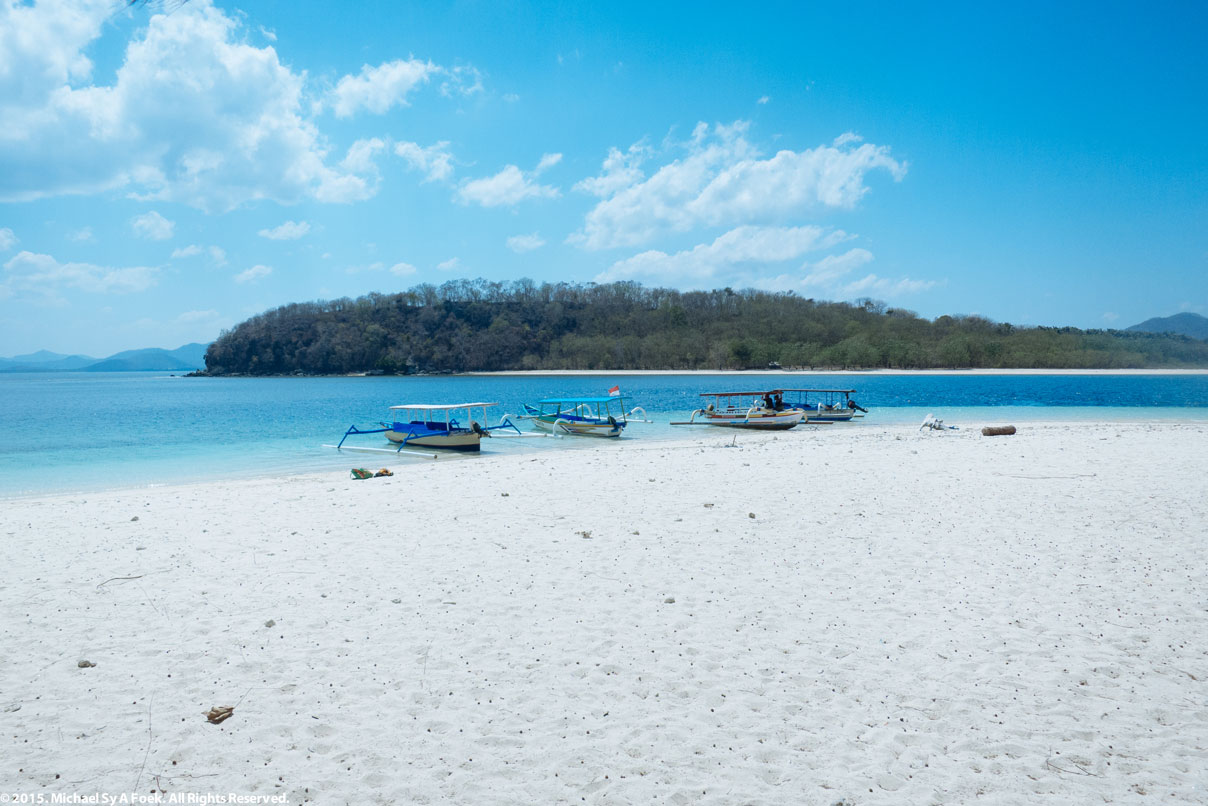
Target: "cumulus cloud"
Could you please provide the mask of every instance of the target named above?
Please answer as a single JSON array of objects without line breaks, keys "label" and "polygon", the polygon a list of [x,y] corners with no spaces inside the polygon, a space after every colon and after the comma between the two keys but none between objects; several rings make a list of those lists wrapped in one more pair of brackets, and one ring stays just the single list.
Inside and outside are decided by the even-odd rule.
[{"label": "cumulus cloud", "polygon": [[445,272],[450,272],[458,269],[461,264],[459,258],[454,257],[438,264],[436,268],[440,271]]},{"label": "cumulus cloud", "polygon": [[177,7],[172,14],[155,14],[128,44],[112,85],[91,85],[92,66],[83,51],[104,32],[113,7],[111,0],[78,0],[66,11],[59,2],[28,6],[0,0],[0,200],[24,200],[61,194],[123,189],[139,198],[178,201],[209,211],[225,211],[259,198],[288,203],[309,199],[339,203],[367,198],[374,190],[361,175],[327,163],[328,146],[312,122],[301,114],[305,77],[282,64],[273,46],[258,48],[246,43],[239,22],[204,0]]},{"label": "cumulus cloud", "polygon": [[194,244],[174,249],[171,255],[171,259],[179,259],[193,257],[202,254],[203,250],[201,246]]},{"label": "cumulus cloud", "polygon": [[94,240],[94,234],[92,228],[88,226],[86,226],[68,235],[70,239],[76,242],[90,242]]},{"label": "cumulus cloud", "polygon": [[0,228],[0,251],[7,251],[17,244],[18,240],[13,231],[9,228]]},{"label": "cumulus cloud", "polygon": [[452,162],[453,157],[448,149],[449,143],[445,141],[441,141],[431,146],[423,147],[413,142],[400,142],[395,145],[394,150],[396,154],[404,159],[410,168],[425,174],[424,182],[448,180],[453,171]]},{"label": "cumulus cloud", "polygon": [[272,268],[264,265],[256,265],[232,277],[236,283],[243,284],[253,282],[272,273]]},{"label": "cumulus cloud", "polygon": [[[644,180],[630,168],[630,182],[622,182],[617,171],[602,173],[600,177],[578,183],[584,189],[607,189],[609,195],[587,214],[582,229],[569,240],[588,249],[641,245],[660,235],[729,223],[769,223],[814,207],[851,208],[869,191],[863,180],[870,171],[885,170],[897,181],[904,177],[907,165],[892,158],[887,147],[856,143],[854,136],[841,136],[835,143],[801,151],[783,150],[766,159],[745,137],[749,125],[741,121],[729,126],[698,124],[688,142],[681,145],[685,155],[668,163]],[[615,148],[608,157],[616,166]]]},{"label": "cumulus cloud", "polygon": [[642,180],[644,175],[640,167],[642,161],[648,156],[649,149],[643,140],[633,145],[624,153],[615,147],[610,148],[608,156],[604,160],[600,175],[583,179],[575,185],[574,189],[602,197],[607,197]]},{"label": "cumulus cloud", "polygon": [[809,252],[829,248],[850,237],[842,231],[827,231],[818,226],[778,227],[742,226],[726,232],[710,243],[672,254],[651,250],[617,262],[595,278],[597,282],[632,280],[702,287],[719,277],[730,279],[736,275],[748,278],[766,271],[768,267],[796,259]]},{"label": "cumulus cloud", "polygon": [[76,262],[61,263],[50,255],[22,251],[4,264],[5,274],[2,283],[10,296],[19,291],[30,291],[48,298],[65,289],[76,289],[90,293],[129,293],[143,291],[155,284],[159,269],[148,267],[136,267],[116,268]]},{"label": "cumulus cloud", "polygon": [[415,266],[404,262],[399,262],[390,267],[390,273],[399,276],[407,276],[414,275],[417,270]]},{"label": "cumulus cloud", "polygon": [[329,101],[336,116],[340,118],[349,117],[361,109],[377,114],[383,114],[395,106],[408,106],[407,95],[418,86],[428,81],[431,75],[441,69],[432,63],[412,58],[407,60],[394,60],[377,66],[363,65],[359,75],[347,75],[341,78],[330,94]]},{"label": "cumulus cloud", "polygon": [[295,222],[291,220],[283,223],[274,228],[259,230],[258,235],[265,238],[273,240],[295,240],[300,238],[307,234],[310,230],[310,225],[307,221]]},{"label": "cumulus cloud", "polygon": [[165,240],[173,238],[175,223],[165,218],[157,212],[150,211],[131,219],[131,226],[136,235],[149,240]]},{"label": "cumulus cloud", "polygon": [[459,189],[457,196],[462,203],[476,203],[486,207],[511,206],[529,198],[557,198],[561,192],[555,187],[537,184],[536,177],[541,173],[561,160],[562,154],[544,154],[533,172],[522,172],[516,165],[507,165],[504,169],[494,176],[464,182]]},{"label": "cumulus cloud", "polygon": [[540,248],[547,242],[536,233],[531,234],[511,236],[506,241],[508,248],[519,254],[533,251]]}]

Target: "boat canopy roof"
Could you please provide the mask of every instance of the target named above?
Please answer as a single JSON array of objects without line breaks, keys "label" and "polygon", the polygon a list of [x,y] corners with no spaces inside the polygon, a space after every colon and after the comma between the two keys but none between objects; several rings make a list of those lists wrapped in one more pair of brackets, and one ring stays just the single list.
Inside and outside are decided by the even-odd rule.
[{"label": "boat canopy roof", "polygon": [[728,392],[720,393],[714,392],[700,393],[700,396],[709,397],[745,397],[771,395],[776,394],[784,390],[773,389],[771,390],[736,392]]},{"label": "boat canopy roof", "polygon": [[817,393],[830,393],[849,394],[854,393],[858,390],[852,389],[783,389],[777,391],[784,392],[794,392]]},{"label": "boat canopy roof", "polygon": [[390,411],[405,410],[436,410],[441,411],[482,407],[482,408],[498,406],[498,403],[490,402],[473,402],[471,403],[443,404],[411,404],[391,406]]},{"label": "boat canopy roof", "polygon": [[590,397],[575,397],[549,398],[538,401],[541,404],[598,404],[618,400],[622,397],[619,395],[612,396]]}]

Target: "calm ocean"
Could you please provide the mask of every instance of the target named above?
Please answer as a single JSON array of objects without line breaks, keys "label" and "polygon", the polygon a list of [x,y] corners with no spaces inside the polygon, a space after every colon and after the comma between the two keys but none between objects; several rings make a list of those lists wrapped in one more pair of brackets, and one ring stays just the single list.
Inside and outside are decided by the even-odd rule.
[{"label": "calm ocean", "polygon": [[[700,391],[738,391],[785,386],[847,388],[860,390],[854,397],[871,412],[863,423],[830,427],[858,428],[887,423],[918,423],[928,412],[963,427],[1033,420],[1163,421],[1208,419],[1208,375],[987,376],[861,375],[796,376],[776,374],[653,376],[616,374],[581,376],[310,378],[186,378],[157,373],[0,374],[0,497],[374,465],[399,461],[384,454],[339,454],[320,445],[338,442],[349,424],[372,427],[392,404],[498,401],[497,415],[517,412],[523,403],[550,396],[596,396],[619,383],[629,406],[641,405],[656,423],[631,425],[623,439],[673,439],[700,434],[701,428],[674,428],[666,424],[697,407]],[[484,446],[482,457],[506,452],[576,449],[596,444],[593,440],[498,440]],[[387,444],[362,437],[366,445]]]}]

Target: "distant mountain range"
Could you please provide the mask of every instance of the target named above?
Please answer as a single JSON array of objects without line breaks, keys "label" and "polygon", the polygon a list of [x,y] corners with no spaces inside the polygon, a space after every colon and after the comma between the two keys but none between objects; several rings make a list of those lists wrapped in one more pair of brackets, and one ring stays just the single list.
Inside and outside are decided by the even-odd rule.
[{"label": "distant mountain range", "polygon": [[1129,331],[1137,331],[1155,333],[1172,333],[1208,341],[1208,318],[1198,314],[1186,312],[1166,317],[1155,317],[1125,329]]},{"label": "distant mountain range", "polygon": [[0,372],[41,372],[74,371],[100,372],[111,371],[188,371],[205,368],[204,356],[209,344],[190,343],[173,350],[154,348],[123,351],[103,359],[82,355],[64,355],[43,350],[33,353],[0,359]]}]

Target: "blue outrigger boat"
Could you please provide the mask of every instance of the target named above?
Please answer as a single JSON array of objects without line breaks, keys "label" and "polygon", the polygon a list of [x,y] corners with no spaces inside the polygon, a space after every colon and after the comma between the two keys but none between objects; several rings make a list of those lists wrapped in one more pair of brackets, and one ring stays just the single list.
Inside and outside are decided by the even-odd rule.
[{"label": "blue outrigger boat", "polygon": [[[487,409],[499,404],[478,402],[440,405],[417,404],[390,406],[389,422],[380,422],[381,428],[361,429],[354,425],[348,429],[336,448],[341,449],[349,436],[369,434],[383,434],[393,443],[397,443],[397,449],[368,448],[349,448],[354,450],[401,452],[404,447],[423,447],[468,452],[479,452],[482,438],[492,436],[491,432],[500,429],[512,429],[520,436],[520,431],[507,417],[497,426],[486,426],[473,419],[475,409],[481,409],[482,423],[487,422]],[[459,417],[464,410],[464,423]]]},{"label": "blue outrigger boat", "polygon": [[804,410],[806,423],[822,423],[845,422],[861,417],[869,411],[857,403],[851,396],[857,391],[853,389],[782,389],[776,391],[778,400],[783,399],[783,408]]},{"label": "blue outrigger boat", "polygon": [[532,419],[534,427],[549,433],[601,437],[619,437],[628,423],[628,415],[641,410],[644,419],[645,413],[640,407],[628,413],[624,410],[624,401],[618,393],[610,396],[590,397],[549,398],[538,401],[538,406],[525,404],[524,413],[516,419]]}]

